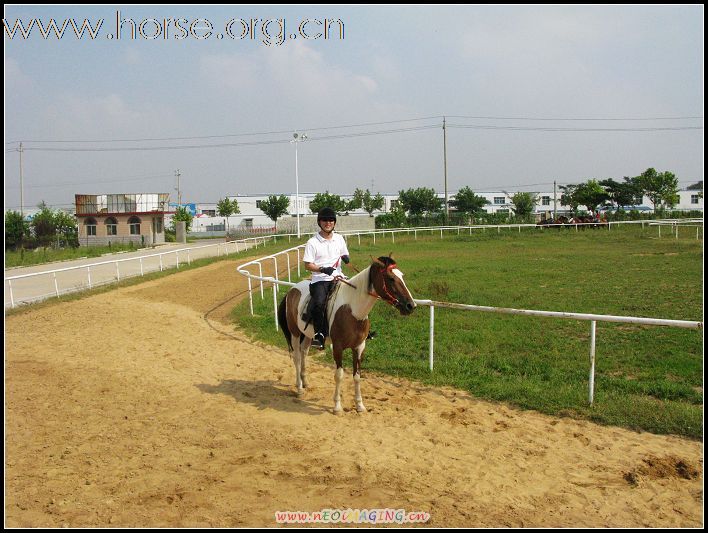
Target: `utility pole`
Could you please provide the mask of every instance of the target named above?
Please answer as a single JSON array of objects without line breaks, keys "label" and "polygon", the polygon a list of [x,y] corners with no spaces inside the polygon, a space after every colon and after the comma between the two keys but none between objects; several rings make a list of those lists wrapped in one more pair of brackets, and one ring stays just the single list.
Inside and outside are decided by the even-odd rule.
[{"label": "utility pole", "polygon": [[178,205],[180,208],[182,203],[181,199],[180,180],[181,175],[179,169],[175,170],[175,174],[177,178],[177,185],[176,190],[178,194]]},{"label": "utility pole", "polygon": [[554,222],[557,218],[556,214],[557,204],[556,182],[556,180],[555,179],[554,182],[554,199],[553,218]]},{"label": "utility pole", "polygon": [[443,121],[443,127],[444,149],[444,181],[445,203],[446,223],[450,222],[449,221],[449,205],[448,200],[447,177],[447,167],[446,134],[446,119],[444,116]]},{"label": "utility pole", "polygon": [[23,144],[21,141],[19,144],[19,154],[20,176],[20,190],[21,216],[24,221],[24,204],[23,181]]}]

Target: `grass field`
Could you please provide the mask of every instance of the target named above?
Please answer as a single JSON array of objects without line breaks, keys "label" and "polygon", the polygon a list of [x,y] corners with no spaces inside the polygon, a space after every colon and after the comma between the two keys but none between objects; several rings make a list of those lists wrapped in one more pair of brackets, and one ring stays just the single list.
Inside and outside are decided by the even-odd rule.
[{"label": "grass field", "polygon": [[[597,322],[595,405],[587,405],[590,322],[436,309],[435,371],[428,371],[428,308],[420,307],[411,317],[402,317],[391,308],[379,302],[369,317],[380,336],[367,344],[364,370],[402,376],[429,384],[454,386],[468,391],[473,395],[551,414],[589,419],[600,423],[700,438],[703,424],[702,331]],[[501,307],[691,320],[702,320],[702,242],[687,236],[677,240],[666,236],[657,239],[657,230],[626,227],[618,230],[554,231],[497,234],[493,231],[460,236],[396,237],[395,244],[378,236],[375,246],[370,237],[348,240],[352,261],[360,268],[367,266],[370,256],[388,255],[392,250],[415,298]],[[264,301],[254,297],[255,316],[251,318],[246,300],[232,314],[238,325],[257,338],[285,348],[283,334],[274,330],[272,300],[268,292]],[[331,363],[331,353],[315,356]],[[347,353],[344,366],[350,366],[352,360]]]}]

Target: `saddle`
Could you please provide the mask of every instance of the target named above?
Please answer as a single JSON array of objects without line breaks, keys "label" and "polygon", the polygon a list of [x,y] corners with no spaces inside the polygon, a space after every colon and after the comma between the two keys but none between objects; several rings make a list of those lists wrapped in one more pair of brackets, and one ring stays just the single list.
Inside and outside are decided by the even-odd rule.
[{"label": "saddle", "polygon": [[[314,312],[314,301],[309,291],[305,297],[305,303],[304,308],[305,310],[302,315],[302,319],[305,323],[307,328],[312,321]],[[325,316],[328,324],[329,315],[331,310],[331,305],[333,302],[333,297],[336,292],[339,283],[335,282],[330,285],[328,291],[325,303],[325,307],[326,311]]]}]

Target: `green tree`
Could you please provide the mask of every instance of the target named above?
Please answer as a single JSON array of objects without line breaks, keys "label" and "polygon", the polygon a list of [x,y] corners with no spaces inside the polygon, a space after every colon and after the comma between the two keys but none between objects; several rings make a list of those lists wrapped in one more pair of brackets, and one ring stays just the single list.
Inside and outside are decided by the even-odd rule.
[{"label": "green tree", "polygon": [[649,168],[639,176],[636,179],[643,193],[648,196],[653,205],[655,210],[661,210],[666,206],[671,207],[677,203],[678,199],[678,180],[673,173],[667,171],[659,173],[653,168]]},{"label": "green tree", "polygon": [[609,199],[609,195],[605,189],[595,180],[592,179],[578,185],[574,193],[575,201],[580,205],[585,205],[590,210],[595,211],[598,206],[602,205]]},{"label": "green tree", "polygon": [[624,177],[624,182],[618,182],[611,178],[600,181],[599,184],[604,187],[608,195],[610,201],[614,203],[616,207],[635,205],[637,196],[641,196],[642,192],[635,178],[629,177]]},{"label": "green tree", "polygon": [[368,213],[370,217],[374,217],[373,212],[377,210],[381,210],[383,208],[385,201],[384,197],[378,192],[374,197],[369,190],[363,191],[357,188],[354,193],[354,202],[356,202],[356,208],[363,208]]},{"label": "green tree", "polygon": [[504,191],[507,196],[509,196],[514,207],[512,209],[516,217],[520,219],[528,219],[534,211],[539,199],[538,195],[528,192],[518,192],[512,195]]},{"label": "green tree", "polygon": [[561,204],[569,206],[573,214],[577,214],[579,203],[574,195],[576,191],[579,186],[576,184],[560,185],[559,188],[562,191],[561,196]]},{"label": "green tree", "polygon": [[58,210],[55,214],[55,226],[57,234],[57,240],[59,245],[67,245],[73,247],[79,247],[78,236],[78,229],[75,216],[64,211]]},{"label": "green tree", "polygon": [[475,195],[470,187],[466,186],[459,190],[453,199],[449,201],[450,206],[454,208],[459,212],[469,217],[481,212],[484,206],[490,203],[485,197]]},{"label": "green tree", "polygon": [[30,233],[29,225],[24,219],[20,213],[16,211],[7,211],[5,214],[5,249],[17,249],[29,237]]},{"label": "green tree", "polygon": [[172,218],[170,229],[171,233],[175,233],[176,229],[176,223],[183,221],[186,223],[186,231],[189,232],[192,226],[193,217],[191,213],[188,208],[180,206],[176,208],[175,213]]},{"label": "green tree", "polygon": [[405,191],[401,190],[398,197],[399,203],[404,210],[411,216],[417,216],[427,214],[437,213],[441,211],[443,206],[444,201],[438,197],[434,189],[430,188],[411,188]]},{"label": "green tree", "polygon": [[234,214],[240,214],[240,210],[237,199],[235,199],[232,201],[227,198],[224,198],[217,203],[217,211],[218,215],[226,218],[227,226],[227,233],[228,231],[228,223],[229,225],[228,217]]},{"label": "green tree", "polygon": [[33,216],[30,224],[36,239],[40,246],[46,246],[54,240],[56,233],[56,223],[55,216],[52,210],[43,201],[36,206],[41,210]]},{"label": "green tree", "polygon": [[318,193],[310,203],[310,210],[315,214],[325,207],[328,207],[332,209],[338,214],[345,212],[347,209],[347,203],[338,195],[331,194],[327,191],[324,193]]},{"label": "green tree", "polygon": [[266,201],[261,201],[260,206],[261,211],[272,220],[273,220],[276,225],[276,231],[277,229],[277,219],[281,216],[288,213],[289,199],[284,195],[276,196],[271,194]]}]

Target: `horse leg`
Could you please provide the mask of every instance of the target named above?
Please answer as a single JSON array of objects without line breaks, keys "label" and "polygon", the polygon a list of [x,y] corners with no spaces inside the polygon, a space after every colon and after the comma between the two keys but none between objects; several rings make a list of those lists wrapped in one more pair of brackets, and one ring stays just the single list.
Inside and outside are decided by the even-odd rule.
[{"label": "horse leg", "polygon": [[302,396],[304,392],[301,375],[302,359],[304,359],[302,347],[300,343],[299,338],[293,335],[292,341],[293,349],[293,360],[295,367],[295,373],[297,393],[298,396]]},{"label": "horse leg", "polygon": [[355,400],[357,412],[361,413],[366,411],[362,398],[360,384],[361,377],[360,372],[361,363],[363,358],[363,354],[365,347],[365,341],[358,346],[352,349],[353,355],[353,377],[355,389]]},{"label": "horse leg", "polygon": [[343,379],[344,373],[342,365],[342,358],[343,350],[341,347],[333,345],[333,354],[336,365],[335,376],[334,413],[339,415],[342,411],[341,400],[341,384]]},{"label": "horse leg", "polygon": [[300,374],[302,387],[307,389],[306,368],[306,358],[312,341],[309,337],[305,337],[302,342],[300,347],[301,351]]}]

